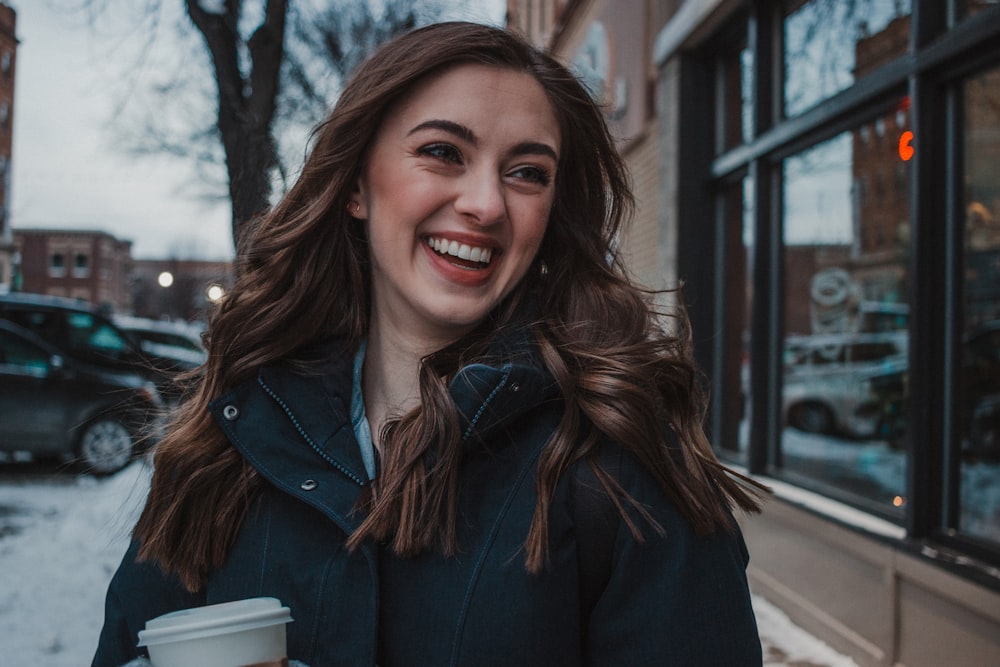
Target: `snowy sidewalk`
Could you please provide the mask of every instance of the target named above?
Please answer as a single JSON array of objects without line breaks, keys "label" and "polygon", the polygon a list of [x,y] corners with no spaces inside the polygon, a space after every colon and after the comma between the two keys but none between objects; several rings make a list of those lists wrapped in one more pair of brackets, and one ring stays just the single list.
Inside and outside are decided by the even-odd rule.
[{"label": "snowy sidewalk", "polygon": [[[74,667],[89,664],[103,619],[103,593],[126,547],[128,532],[135,520],[148,487],[148,468],[138,463],[103,481],[88,477],[20,475],[10,466],[4,466],[0,479],[0,568],[4,582],[0,596],[0,638],[4,664],[21,666]],[[782,611],[758,596],[754,600],[767,667],[857,667],[854,663],[793,624]]]}]

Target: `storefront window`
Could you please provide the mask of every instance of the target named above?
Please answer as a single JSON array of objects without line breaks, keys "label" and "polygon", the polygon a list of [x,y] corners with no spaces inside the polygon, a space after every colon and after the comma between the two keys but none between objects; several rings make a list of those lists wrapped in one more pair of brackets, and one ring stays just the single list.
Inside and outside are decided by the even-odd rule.
[{"label": "storefront window", "polygon": [[721,86],[720,97],[721,101],[720,110],[722,125],[718,134],[722,144],[717,147],[717,152],[723,152],[750,140],[752,124],[752,96],[753,58],[751,52],[746,47],[746,38],[739,40],[736,48],[723,54],[719,61]]},{"label": "storefront window", "polygon": [[905,503],[905,458],[901,437],[907,373],[908,334],[907,271],[909,252],[909,161],[911,154],[908,101],[904,97],[893,107],[857,127],[783,161],[784,327],[782,370],[782,459],[784,469],[813,479],[886,509],[891,514]]},{"label": "storefront window", "polygon": [[966,188],[964,234],[964,313],[957,415],[961,437],[961,486],[959,527],[962,532],[1000,543],[1000,67],[966,81],[964,89],[964,171]]},{"label": "storefront window", "polygon": [[981,12],[995,7],[999,4],[997,0],[956,0],[957,6],[957,14],[960,20],[977,14]]},{"label": "storefront window", "polygon": [[750,402],[753,394],[750,383],[750,331],[753,302],[752,277],[754,254],[753,212],[751,179],[747,177],[729,185],[723,193],[725,252],[727,269],[723,284],[725,311],[722,317],[726,324],[721,345],[721,359],[722,377],[718,379],[716,391],[724,405],[732,408],[722,410],[721,433],[716,442],[731,456],[745,462],[748,453]]},{"label": "storefront window", "polygon": [[853,82],[880,66],[906,53],[908,47],[911,0],[854,0],[848,3],[841,0],[786,0],[784,27],[784,105],[786,117],[795,116],[850,86]]}]

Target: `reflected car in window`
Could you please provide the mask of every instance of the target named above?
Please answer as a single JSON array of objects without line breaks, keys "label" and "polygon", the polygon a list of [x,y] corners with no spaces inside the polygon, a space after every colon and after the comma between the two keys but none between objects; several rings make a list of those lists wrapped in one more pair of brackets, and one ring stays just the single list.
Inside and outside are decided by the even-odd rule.
[{"label": "reflected car in window", "polygon": [[154,384],[135,372],[116,371],[105,367],[76,360],[32,332],[9,321],[0,320],[0,452],[29,452],[35,458],[55,458],[72,461],[84,470],[100,475],[110,474],[125,466],[148,445],[155,442],[164,404]]},{"label": "reflected car in window", "polygon": [[883,406],[875,389],[883,378],[904,372],[907,366],[907,338],[904,332],[867,334],[835,334],[787,337],[785,347],[783,386],[783,410],[785,422],[791,427],[807,432],[861,438],[879,437]]}]

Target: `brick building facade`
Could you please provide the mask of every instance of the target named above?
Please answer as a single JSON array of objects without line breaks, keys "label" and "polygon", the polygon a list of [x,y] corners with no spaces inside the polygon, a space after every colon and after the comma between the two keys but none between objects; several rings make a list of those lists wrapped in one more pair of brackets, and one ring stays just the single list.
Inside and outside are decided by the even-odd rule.
[{"label": "brick building facade", "polygon": [[204,319],[207,310],[228,291],[232,283],[232,262],[173,259],[135,260],[131,254],[132,241],[119,239],[105,232],[79,230],[18,229],[13,231],[13,247],[21,259],[15,283],[18,291],[74,298],[109,308],[113,312],[157,319],[194,321]]},{"label": "brick building facade", "polygon": [[13,245],[20,257],[20,272],[17,280],[20,291],[73,298],[108,307],[117,312],[129,313],[132,309],[132,295],[130,287],[133,265],[131,254],[131,241],[120,240],[109,234],[97,231],[30,229],[18,229],[13,232]]}]

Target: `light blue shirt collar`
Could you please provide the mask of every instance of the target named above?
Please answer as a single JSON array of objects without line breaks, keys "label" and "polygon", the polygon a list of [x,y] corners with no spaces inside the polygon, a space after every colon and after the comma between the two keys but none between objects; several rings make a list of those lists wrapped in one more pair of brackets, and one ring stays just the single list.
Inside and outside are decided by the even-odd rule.
[{"label": "light blue shirt collar", "polygon": [[374,480],[376,476],[376,469],[375,454],[372,436],[364,405],[362,389],[362,374],[367,345],[367,340],[363,339],[355,356],[353,367],[353,381],[351,405],[351,419],[354,432],[360,447],[362,459],[367,473],[370,480]]}]

